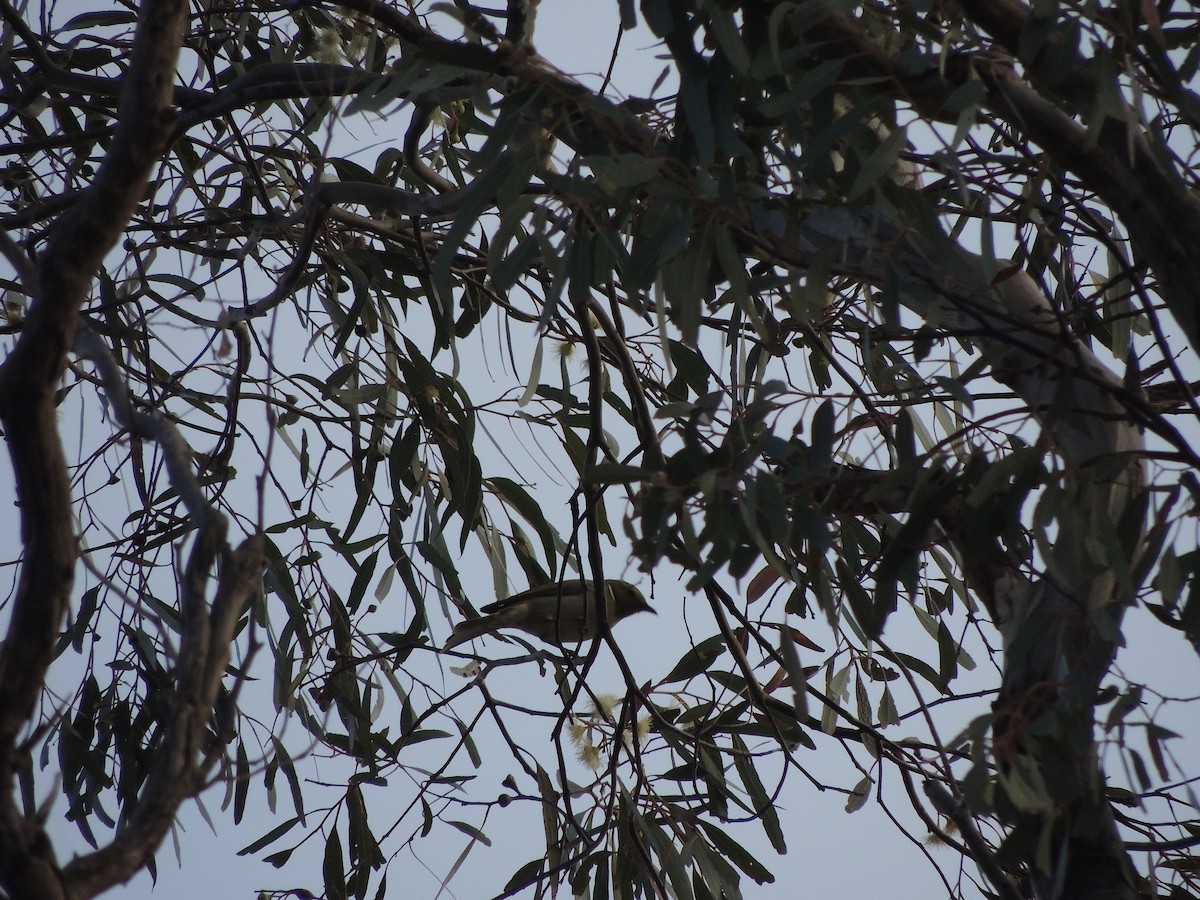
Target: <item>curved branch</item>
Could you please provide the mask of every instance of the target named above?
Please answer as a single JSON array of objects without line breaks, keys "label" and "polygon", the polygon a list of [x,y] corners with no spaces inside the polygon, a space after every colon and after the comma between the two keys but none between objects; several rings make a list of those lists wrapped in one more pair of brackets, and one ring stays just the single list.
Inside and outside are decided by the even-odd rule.
[{"label": "curved branch", "polygon": [[10,895],[25,897],[62,897],[69,894],[39,822],[26,818],[14,802],[12,780],[23,756],[15,750],[15,739],[36,709],[69,601],[78,549],[74,533],[69,473],[57,429],[56,387],[66,364],[81,309],[104,255],[115,245],[141,199],[173,126],[173,82],[188,9],[187,0],[146,0],[140,12],[112,142],[90,186],[59,221],[37,263],[33,281],[23,286],[34,301],[20,338],[0,368],[0,416],[12,460],[19,503],[24,556],[7,636],[0,654],[0,883]]},{"label": "curved branch", "polygon": [[216,759],[211,753],[200,759],[205,747],[208,727],[230,657],[230,647],[239,619],[261,584],[265,542],[260,534],[250,537],[232,552],[221,552],[224,545],[225,519],[216,514],[199,534],[188,565],[188,580],[205,581],[218,554],[225,558],[210,612],[204,608],[203,596],[185,597],[178,684],[169,702],[165,734],[154,755],[153,765],[125,827],[109,845],[72,861],[62,872],[71,897],[91,897],[126,881],[144,867],[174,823],[180,804],[203,788],[207,771]]},{"label": "curved branch", "polygon": [[[140,795],[114,841],[95,852],[76,859],[62,870],[71,897],[90,897],[127,880],[143,868],[171,827],[182,802],[199,791],[215,758],[211,753],[201,758],[209,725],[227,667],[237,623],[261,583],[265,544],[261,535],[254,535],[231,553],[226,545],[227,520],[209,504],[193,468],[191,450],[171,421],[158,412],[145,413],[135,409],[117,363],[100,337],[83,327],[77,333],[77,350],[95,363],[117,421],[135,437],[155,441],[163,452],[169,480],[196,524],[197,533],[181,584],[181,644],[175,670],[175,691],[165,700],[164,735]],[[204,596],[216,560],[223,561],[211,609]]]},{"label": "curved branch", "polygon": [[420,139],[431,120],[434,106],[425,102],[417,102],[409,127],[405,134],[403,145],[404,158],[415,175],[422,181],[439,192],[445,193],[455,191],[459,186],[431,168],[420,156]]},{"label": "curved branch", "polygon": [[[1176,172],[1168,169],[1135,122],[1104,121],[1094,134],[1028,84],[1007,62],[984,55],[951,54],[944,60],[931,60],[928,69],[914,75],[909,64],[890,56],[852,20],[833,13],[807,32],[820,40],[826,57],[846,61],[842,77],[873,78],[892,96],[909,103],[931,118],[946,118],[945,103],[956,89],[977,78],[985,87],[987,107],[1046,151],[1057,163],[1072,172],[1117,212],[1137,247],[1159,278],[1159,292],[1186,332],[1193,348],[1200,349],[1200,304],[1195,303],[1194,286],[1200,282],[1200,257],[1191,250],[1200,244],[1200,201]],[[1017,57],[1031,11],[1018,0],[964,0],[964,12]],[[1085,61],[1077,57],[1060,90],[1065,90],[1075,110],[1085,114],[1096,99],[1097,85]]]}]

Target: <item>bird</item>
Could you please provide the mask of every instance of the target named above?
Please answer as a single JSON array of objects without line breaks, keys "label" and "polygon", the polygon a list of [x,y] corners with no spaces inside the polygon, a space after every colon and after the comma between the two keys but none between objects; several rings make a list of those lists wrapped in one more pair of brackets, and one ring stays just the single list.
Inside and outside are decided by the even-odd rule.
[{"label": "bird", "polygon": [[[515,628],[553,644],[570,644],[592,639],[598,631],[598,612],[594,600],[593,582],[575,579],[538,586],[483,607],[481,611],[484,615],[458,623],[442,649],[448,649],[503,628]],[[645,611],[655,613],[638,588],[622,580],[608,579],[605,583],[607,622],[610,627],[630,615]]]}]

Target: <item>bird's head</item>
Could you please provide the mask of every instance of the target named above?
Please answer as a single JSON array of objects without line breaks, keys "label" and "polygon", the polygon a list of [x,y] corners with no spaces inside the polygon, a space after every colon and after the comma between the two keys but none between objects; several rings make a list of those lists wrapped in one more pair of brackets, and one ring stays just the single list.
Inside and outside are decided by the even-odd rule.
[{"label": "bird's head", "polygon": [[649,612],[657,614],[655,610],[651,607],[638,587],[622,581],[612,581],[610,585],[617,620],[639,612]]}]

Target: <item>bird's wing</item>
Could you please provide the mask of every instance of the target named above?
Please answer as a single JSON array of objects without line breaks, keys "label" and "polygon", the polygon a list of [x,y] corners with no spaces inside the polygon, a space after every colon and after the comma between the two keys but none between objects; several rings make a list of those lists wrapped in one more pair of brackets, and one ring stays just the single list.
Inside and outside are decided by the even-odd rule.
[{"label": "bird's wing", "polygon": [[549,598],[558,599],[561,595],[564,599],[578,591],[580,582],[576,580],[568,580],[560,584],[556,582],[532,588],[497,601],[482,607],[479,611],[486,614],[493,614],[521,601],[529,599]]}]

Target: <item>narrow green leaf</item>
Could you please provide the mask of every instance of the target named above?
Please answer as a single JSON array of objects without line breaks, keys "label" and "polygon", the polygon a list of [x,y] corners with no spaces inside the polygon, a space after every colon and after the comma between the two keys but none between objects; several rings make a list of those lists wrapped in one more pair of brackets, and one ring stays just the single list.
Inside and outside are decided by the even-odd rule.
[{"label": "narrow green leaf", "polygon": [[757,770],[755,761],[750,755],[748,749],[742,740],[735,734],[732,737],[735,766],[749,797],[754,815],[758,818],[776,852],[782,855],[786,853],[786,842],[777,811],[771,799],[767,794]]},{"label": "narrow green leaf", "polygon": [[536,343],[525,390],[518,400],[518,407],[525,407],[536,393],[540,382],[541,371],[545,339],[540,337]]},{"label": "narrow green leaf", "polygon": [[337,831],[333,830],[327,837],[322,868],[326,897],[330,900],[348,900],[343,851]]},{"label": "narrow green leaf", "polygon": [[687,680],[707,670],[717,658],[723,654],[726,649],[724,636],[720,635],[714,635],[690,648],[661,683],[668,684],[674,682]]},{"label": "narrow green leaf", "polygon": [[793,703],[797,718],[799,722],[806,722],[808,718],[807,691],[807,679],[789,629],[785,627],[780,630],[780,650],[793,692]]},{"label": "narrow green leaf", "polygon": [[529,861],[516,870],[505,885],[503,894],[515,894],[540,879],[546,861],[542,858],[537,858]]},{"label": "narrow green leaf", "polygon": [[845,806],[846,812],[851,813],[856,812],[864,806],[869,798],[873,781],[869,775],[862,778],[848,796]]},{"label": "narrow green leaf", "polygon": [[716,849],[743,872],[759,884],[774,883],[775,877],[761,862],[716,825],[706,821],[700,821],[701,827]]},{"label": "narrow green leaf", "polygon": [[235,777],[233,810],[235,824],[239,824],[243,817],[248,793],[250,777],[250,767],[243,741],[239,740],[236,742],[235,759]]},{"label": "narrow green leaf", "polygon": [[906,144],[906,129],[900,126],[890,133],[862,164],[857,176],[848,196],[848,200],[852,202],[882,181],[897,162],[899,154]]},{"label": "narrow green leaf", "polygon": [[813,471],[820,473],[828,469],[832,461],[835,426],[835,412],[832,400],[826,400],[817,409],[813,416],[810,428],[810,465]]},{"label": "narrow green leaf", "polygon": [[489,847],[491,846],[491,840],[478,827],[462,821],[454,820],[449,820],[448,824],[482,844]]},{"label": "narrow green leaf", "polygon": [[274,842],[288,832],[296,825],[301,822],[301,816],[295,816],[272,829],[255,841],[238,851],[239,857],[255,853]]}]

